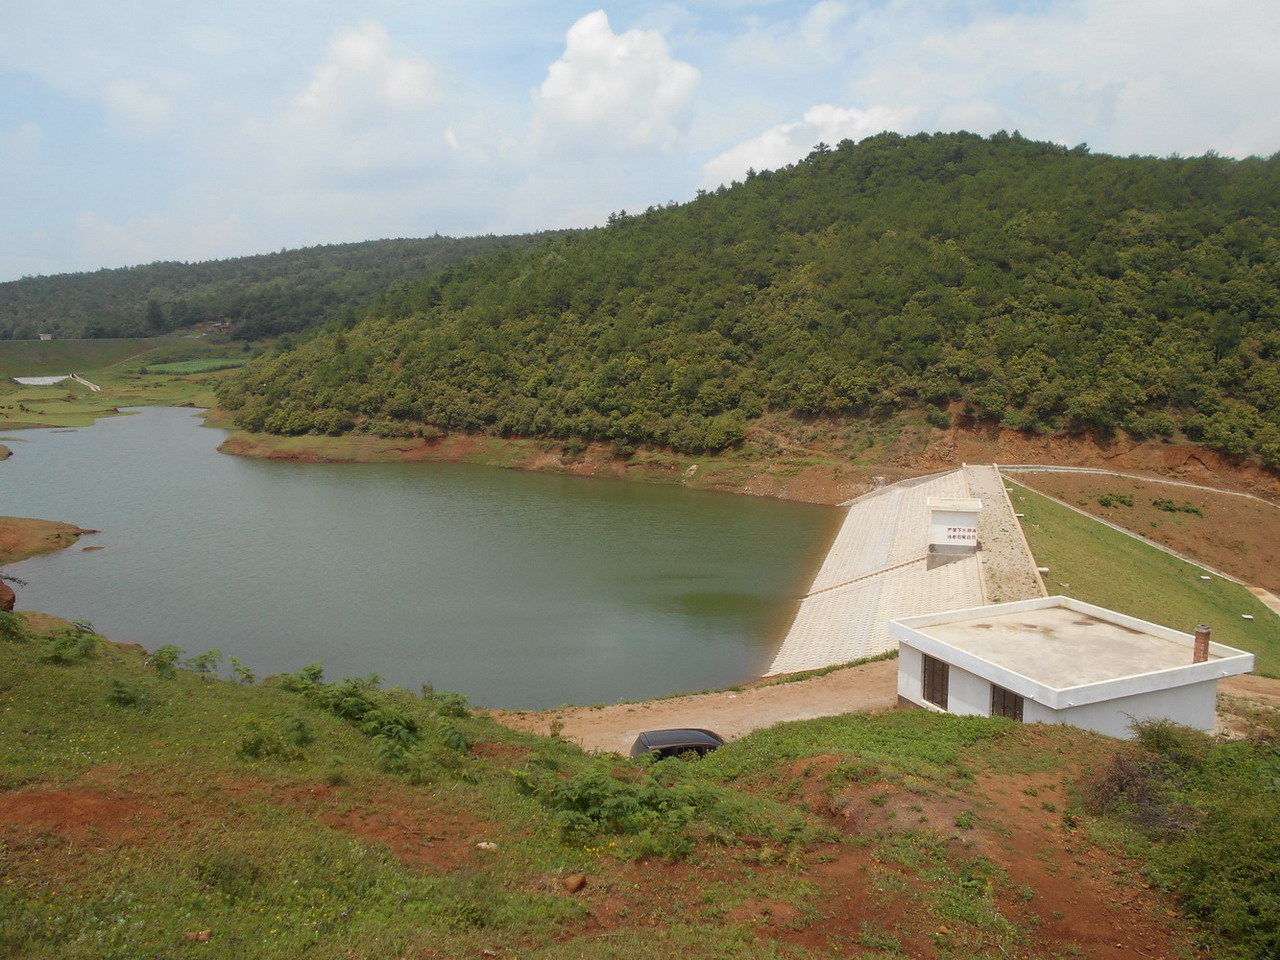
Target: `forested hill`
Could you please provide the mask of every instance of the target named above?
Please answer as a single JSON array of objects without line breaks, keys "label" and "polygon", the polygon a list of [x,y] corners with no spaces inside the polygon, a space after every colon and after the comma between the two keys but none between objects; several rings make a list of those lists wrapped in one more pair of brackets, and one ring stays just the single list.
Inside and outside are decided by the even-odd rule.
[{"label": "forested hill", "polygon": [[1280,158],[1113,158],[1007,135],[884,135],[817,149],[801,163],[672,206],[611,218],[610,225],[530,250],[480,260],[386,295],[359,320],[333,325],[292,349],[275,351],[250,364],[221,394],[242,428],[280,433],[364,431],[394,436],[461,430],[658,444],[692,452],[731,445],[765,410],[854,417],[962,399],[974,413],[1016,428],[1186,435],[1222,450],[1280,465]]},{"label": "forested hill", "polygon": [[276,253],[197,263],[160,262],[142,266],[30,278],[0,284],[0,339],[36,339],[41,332],[61,338],[148,336],[202,322],[230,320],[236,335],[251,338],[301,330],[350,308],[366,308],[381,291],[408,278],[417,279],[477,256],[535,245],[552,234],[500,237],[400,239],[310,247]]}]

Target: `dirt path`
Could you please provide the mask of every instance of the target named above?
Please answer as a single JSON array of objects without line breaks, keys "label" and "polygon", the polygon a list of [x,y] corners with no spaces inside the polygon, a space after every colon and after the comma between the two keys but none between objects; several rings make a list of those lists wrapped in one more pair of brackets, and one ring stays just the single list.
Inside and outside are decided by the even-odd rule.
[{"label": "dirt path", "polygon": [[[820,677],[791,682],[765,682],[736,691],[717,692],[600,707],[566,707],[543,711],[490,711],[493,718],[511,728],[542,734],[552,733],[558,723],[560,736],[590,751],[627,753],[638,734],[644,730],[678,727],[710,728],[730,740],[776,723],[856,712],[882,713],[897,706],[897,659],[892,659],[842,669]],[[1280,680],[1245,674],[1220,681],[1219,732],[1228,736],[1251,736],[1270,726],[1271,719],[1280,708]]]},{"label": "dirt path", "polygon": [[560,735],[590,751],[613,751],[626,755],[638,734],[644,730],[674,727],[709,727],[730,740],[776,723],[856,712],[882,712],[897,706],[897,659],[859,665],[802,681],[762,683],[731,692],[718,692],[599,707],[569,707],[537,712],[492,711],[493,718],[510,727],[547,735],[556,723],[561,724]]}]

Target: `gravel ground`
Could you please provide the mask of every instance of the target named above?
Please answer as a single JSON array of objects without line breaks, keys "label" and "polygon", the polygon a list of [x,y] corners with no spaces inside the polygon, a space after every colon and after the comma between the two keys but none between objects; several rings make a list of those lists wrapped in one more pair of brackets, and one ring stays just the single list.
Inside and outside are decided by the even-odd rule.
[{"label": "gravel ground", "polygon": [[897,659],[863,664],[802,681],[764,683],[735,690],[597,707],[569,707],[537,712],[490,712],[497,721],[516,729],[546,734],[558,728],[561,736],[590,751],[609,751],[627,754],[637,735],[644,730],[689,727],[713,729],[729,740],[780,722],[857,712],[882,712],[897,706]]},{"label": "gravel ground", "polygon": [[1036,598],[1047,595],[1011,506],[1000,473],[992,466],[966,466],[965,471],[972,497],[981,499],[983,506],[979,519],[980,556],[988,602],[994,603]]}]

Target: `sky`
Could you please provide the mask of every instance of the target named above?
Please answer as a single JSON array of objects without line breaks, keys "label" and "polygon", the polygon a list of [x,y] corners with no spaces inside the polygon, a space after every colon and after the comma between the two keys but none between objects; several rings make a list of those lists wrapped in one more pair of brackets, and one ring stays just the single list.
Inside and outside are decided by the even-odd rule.
[{"label": "sky", "polygon": [[191,262],[367,239],[516,233],[602,224],[610,213],[690,200],[697,191],[800,160],[819,142],[857,141],[878,132],[1005,131],[1111,154],[1269,156],[1280,150],[1280,2],[1271,0],[630,0],[602,6],[564,0],[0,0],[0,280],[172,260]]}]

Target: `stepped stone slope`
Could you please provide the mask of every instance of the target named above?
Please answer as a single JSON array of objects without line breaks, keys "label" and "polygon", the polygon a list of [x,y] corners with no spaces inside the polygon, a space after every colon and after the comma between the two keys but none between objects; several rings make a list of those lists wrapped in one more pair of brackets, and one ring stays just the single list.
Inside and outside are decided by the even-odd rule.
[{"label": "stepped stone slope", "polygon": [[[847,516],[767,673],[790,673],[859,659],[892,650],[896,644],[888,635],[889,619],[978,606],[985,603],[1042,596],[1045,592],[995,467],[969,467],[886,486],[849,502]],[[942,558],[928,556],[929,498],[980,498],[984,507],[979,519],[980,549],[976,555]]]}]

